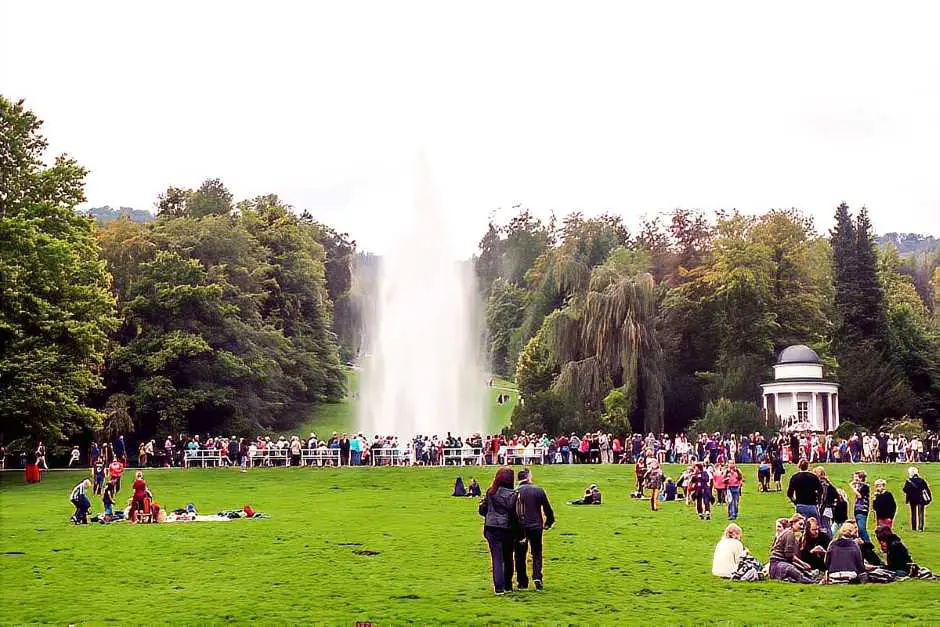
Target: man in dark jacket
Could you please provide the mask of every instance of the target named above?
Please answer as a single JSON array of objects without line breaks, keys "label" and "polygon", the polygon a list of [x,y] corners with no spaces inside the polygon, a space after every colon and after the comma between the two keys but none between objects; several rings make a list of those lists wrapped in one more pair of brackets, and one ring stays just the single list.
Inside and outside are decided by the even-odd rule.
[{"label": "man in dark jacket", "polygon": [[787,492],[788,498],[795,504],[797,512],[805,517],[813,517],[819,520],[818,504],[823,491],[820,479],[813,473],[808,471],[808,463],[805,458],[799,461],[799,471],[791,477]]},{"label": "man in dark jacket", "polygon": [[516,544],[515,553],[516,571],[518,588],[528,588],[528,578],[526,570],[526,556],[530,547],[532,555],[532,578],[537,590],[541,590],[543,586],[542,566],[543,562],[542,539],[543,529],[551,528],[555,522],[554,514],[545,491],[540,487],[532,483],[531,470],[523,469],[518,474],[519,484],[517,488],[518,498],[516,504],[517,516],[520,526],[521,537]]},{"label": "man in dark jacket", "polygon": [[925,508],[932,500],[932,494],[926,481],[919,475],[916,467],[910,467],[908,470],[909,478],[903,486],[903,490],[905,494],[905,500],[909,504],[911,513],[911,526],[913,531],[924,531],[924,526]]},{"label": "man in dark jacket", "polygon": [[346,433],[344,433],[339,443],[341,456],[340,464],[347,467],[350,463],[350,441]]}]

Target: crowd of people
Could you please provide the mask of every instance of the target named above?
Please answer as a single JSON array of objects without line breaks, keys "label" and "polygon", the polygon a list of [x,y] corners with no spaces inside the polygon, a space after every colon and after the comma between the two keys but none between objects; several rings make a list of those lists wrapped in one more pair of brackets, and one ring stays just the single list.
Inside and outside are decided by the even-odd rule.
[{"label": "crowd of people", "polygon": [[158,504],[154,502],[153,495],[148,487],[141,470],[136,471],[131,488],[132,492],[125,509],[121,508],[115,509],[118,494],[121,489],[121,480],[125,467],[121,460],[115,459],[106,464],[104,458],[98,458],[92,468],[92,479],[84,479],[70,491],[70,500],[76,509],[69,521],[78,524],[88,524],[88,513],[92,505],[87,492],[91,488],[93,495],[101,497],[103,511],[101,515],[104,522],[109,522],[114,519],[122,519],[126,517],[132,524],[139,520],[150,522],[157,519],[160,509]]},{"label": "crowd of people", "polygon": [[[865,470],[855,471],[846,491],[831,483],[824,468],[809,469],[809,461],[803,457],[798,463],[799,471],[790,478],[786,495],[797,510],[790,516],[777,519],[768,564],[762,565],[743,545],[741,528],[733,523],[729,524],[715,549],[712,569],[713,575],[738,580],[756,580],[762,578],[800,583],[885,583],[908,577],[932,578],[930,570],[917,564],[897,533],[894,522],[898,504],[885,479],[876,479],[872,493]],[[925,525],[925,508],[933,501],[930,486],[915,467],[910,467],[902,491],[909,507],[912,532],[923,532]],[[876,525],[873,540],[868,531],[868,523],[873,511]],[[849,516],[849,498],[854,502]]]},{"label": "crowd of people", "polygon": [[[779,482],[784,462],[795,463],[803,457],[811,463],[915,463],[940,461],[940,435],[929,431],[925,437],[880,433],[857,433],[845,439],[830,434],[790,433],[768,438],[759,433],[739,435],[702,434],[692,439],[681,433],[677,435],[634,434],[623,438],[599,431],[580,434],[543,435],[523,432],[513,435],[504,434],[455,436],[448,432],[444,437],[421,435],[411,438],[334,432],[328,436],[253,437],[168,435],[159,447],[155,438],[137,443],[137,467],[186,466],[190,461],[212,459],[214,463],[248,468],[257,465],[331,465],[354,466],[456,464],[460,465],[633,463],[652,456],[659,464],[695,464],[756,463],[762,465],[762,490]],[[117,458],[127,465],[131,455],[121,435],[111,443],[92,444],[86,457],[90,466],[101,456],[108,462]],[[48,468],[45,446],[40,442],[31,458],[40,469]],[[72,448],[67,466],[81,465],[82,455],[78,446]],[[30,461],[24,453],[24,465]]]}]

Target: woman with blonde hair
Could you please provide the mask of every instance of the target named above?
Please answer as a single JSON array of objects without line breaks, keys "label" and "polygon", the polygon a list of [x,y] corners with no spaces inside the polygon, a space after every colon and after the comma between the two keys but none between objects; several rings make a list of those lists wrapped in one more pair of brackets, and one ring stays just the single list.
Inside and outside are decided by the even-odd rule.
[{"label": "woman with blonde hair", "polygon": [[825,556],[826,574],[826,582],[831,583],[864,583],[867,579],[867,572],[861,550],[857,541],[859,531],[856,522],[846,522],[838,529],[838,538],[831,543]]},{"label": "woman with blonde hair", "polygon": [[726,527],[721,538],[716,546],[713,557],[712,574],[723,578],[731,578],[737,570],[741,560],[748,553],[741,540],[742,536],[742,528],[733,523]]}]

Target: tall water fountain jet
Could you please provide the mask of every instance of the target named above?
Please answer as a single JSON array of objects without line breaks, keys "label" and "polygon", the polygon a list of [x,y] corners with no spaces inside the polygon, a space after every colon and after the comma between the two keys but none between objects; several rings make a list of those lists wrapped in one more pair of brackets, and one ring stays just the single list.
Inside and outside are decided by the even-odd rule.
[{"label": "tall water fountain jet", "polygon": [[432,189],[427,167],[423,160],[418,165],[410,214],[401,216],[405,226],[390,249],[381,257],[376,298],[371,312],[366,312],[359,406],[359,426],[364,433],[408,437],[418,434],[443,436],[449,431],[456,436],[482,432],[484,428],[483,377],[480,355],[480,315],[472,263],[456,261],[450,243],[451,229],[445,214]]}]

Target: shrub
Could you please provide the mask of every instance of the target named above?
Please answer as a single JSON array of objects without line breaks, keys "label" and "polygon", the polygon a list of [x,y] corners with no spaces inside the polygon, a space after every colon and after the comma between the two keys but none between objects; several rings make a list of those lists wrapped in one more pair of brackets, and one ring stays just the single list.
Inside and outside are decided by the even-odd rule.
[{"label": "shrub", "polygon": [[851,421],[842,421],[836,429],[834,435],[836,438],[847,439],[851,437],[856,432],[858,432],[862,429],[859,425]]},{"label": "shrub", "polygon": [[768,435],[776,430],[776,426],[773,420],[766,421],[762,418],[761,413],[756,404],[751,402],[732,401],[726,398],[720,398],[707,404],[704,417],[690,425],[689,432],[694,438],[703,433],[743,434],[747,433],[762,432]]},{"label": "shrub", "polygon": [[916,419],[899,419],[897,420],[889,421],[882,425],[881,430],[887,433],[902,434],[909,439],[915,435],[920,438],[924,438],[926,434],[922,420]]}]

